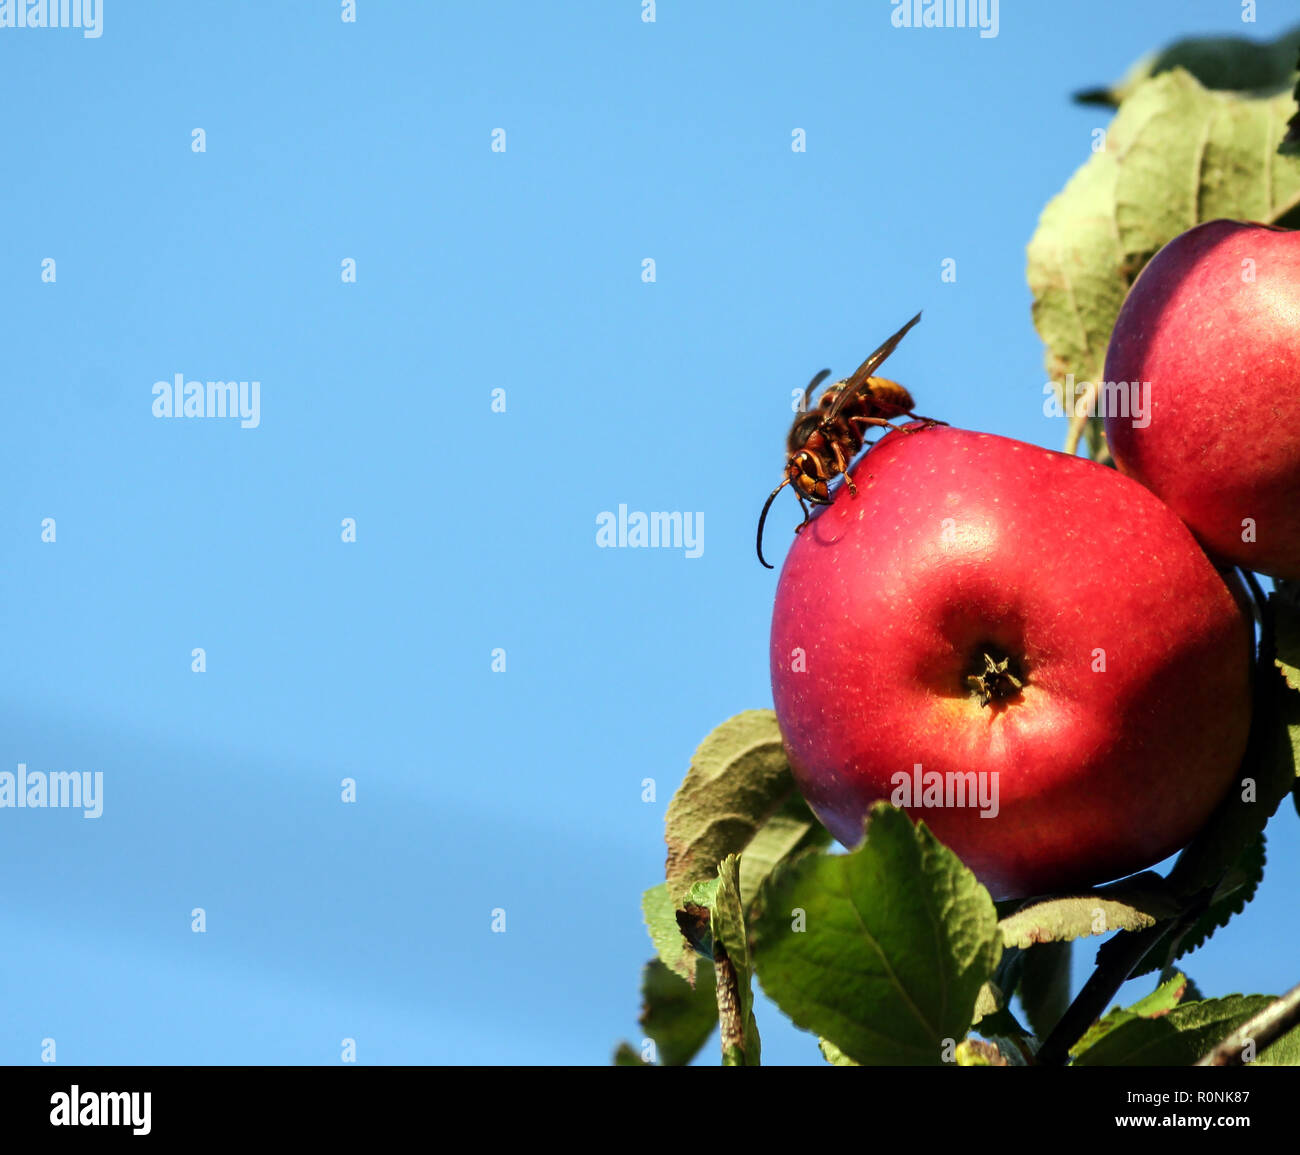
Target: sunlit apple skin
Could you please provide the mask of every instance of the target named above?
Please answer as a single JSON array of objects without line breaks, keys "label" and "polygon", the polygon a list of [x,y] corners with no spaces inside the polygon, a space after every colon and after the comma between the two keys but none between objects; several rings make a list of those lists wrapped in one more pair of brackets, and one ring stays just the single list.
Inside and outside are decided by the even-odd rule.
[{"label": "sunlit apple skin", "polygon": [[1150,382],[1150,424],[1139,428],[1129,415],[1107,413],[1106,430],[1112,454],[1121,471],[1140,480],[1172,507],[1216,558],[1270,575],[1300,580],[1300,232],[1221,219],[1199,225],[1169,242],[1145,267],[1126,298],[1111,337],[1104,374],[1105,381]]},{"label": "sunlit apple skin", "polygon": [[[1144,487],[1101,465],[1005,438],[951,428],[914,426],[881,439],[851,471],[859,493],[844,489],[793,541],[779,579],[771,633],[771,671],[776,713],[797,784],[820,820],[845,845],[857,843],[871,802],[890,798],[899,771],[978,772],[998,775],[999,814],[983,818],[979,808],[906,808],[955,851],[999,899],[1098,883],[1150,866],[1186,844],[1236,778],[1248,731],[1251,633],[1233,594],[1180,520]],[[989,649],[1016,662],[1025,685],[1018,695],[984,706],[965,679]]]}]

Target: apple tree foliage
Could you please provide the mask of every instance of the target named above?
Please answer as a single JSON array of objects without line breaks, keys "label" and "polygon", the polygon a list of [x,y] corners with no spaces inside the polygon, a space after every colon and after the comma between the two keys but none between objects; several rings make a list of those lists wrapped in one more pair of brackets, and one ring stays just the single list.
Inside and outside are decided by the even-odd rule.
[{"label": "apple tree foliage", "polygon": [[[1244,909],[1264,876],[1266,825],[1289,793],[1300,813],[1300,589],[1282,581],[1267,597],[1251,578],[1259,624],[1251,737],[1237,785],[1164,877],[1151,871],[1077,893],[995,903],[973,873],[925,827],[882,801],[868,816],[864,840],[849,853],[830,853],[830,838],[795,788],[773,711],[753,709],[727,720],[705,738],[666,813],[666,879],[645,893],[641,910],[656,954],[641,973],[643,1044],[621,1044],[617,1065],[685,1065],[719,1032],[723,1065],[758,1065],[762,1046],[753,1010],[755,982],[796,1025],[817,1035],[825,1060],[836,1065],[1188,1065],[1200,1062],[1300,1063],[1300,993],[1205,998],[1177,965]],[[1118,84],[1079,93],[1076,100],[1115,107],[1114,119],[1088,159],[1044,210],[1028,247],[1027,276],[1033,295],[1033,317],[1062,409],[1072,415],[1089,382],[1101,381],[1109,337],[1128,288],[1157,249],[1196,223],[1226,217],[1300,228],[1300,33],[1299,27],[1270,45],[1229,38],[1184,40],[1138,62]],[[1074,1001],[1069,1001],[1071,942],[1104,935],[1092,975]],[[1081,404],[1065,443],[1107,460],[1099,423]],[[1127,1008],[1105,1008],[1125,979],[1154,974],[1153,992]],[[1245,1048],[1231,1044],[1244,1024]]]}]

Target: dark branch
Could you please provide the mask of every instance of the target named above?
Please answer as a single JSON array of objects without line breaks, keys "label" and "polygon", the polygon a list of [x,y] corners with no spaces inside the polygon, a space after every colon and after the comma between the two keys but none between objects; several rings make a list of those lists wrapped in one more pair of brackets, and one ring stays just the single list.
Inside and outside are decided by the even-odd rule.
[{"label": "dark branch", "polygon": [[[1198,1062],[1197,1066],[1218,1066],[1241,1065],[1256,1058],[1266,1047],[1300,1023],[1300,986],[1297,986],[1238,1028]],[[1242,1056],[1249,1046],[1252,1052],[1249,1061]]]}]

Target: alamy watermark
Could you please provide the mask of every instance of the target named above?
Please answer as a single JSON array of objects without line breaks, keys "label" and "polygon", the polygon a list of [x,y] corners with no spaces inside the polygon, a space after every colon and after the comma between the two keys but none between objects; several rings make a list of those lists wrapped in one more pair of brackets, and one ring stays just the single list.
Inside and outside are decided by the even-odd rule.
[{"label": "alamy watermark", "polygon": [[99,38],[103,31],[103,0],[0,0],[0,29],[15,28],[33,29],[44,28],[81,29],[84,38]]},{"label": "alamy watermark", "polygon": [[603,511],[596,515],[596,543],[599,548],[662,548],[683,549],[685,558],[697,558],[701,556],[704,548],[703,512],[628,512],[627,504],[620,504],[617,513]]},{"label": "alamy watermark", "polygon": [[1052,380],[1043,386],[1044,401],[1042,410],[1045,417],[1098,417],[1131,420],[1134,428],[1146,428],[1151,420],[1150,381],[1127,381],[1093,383],[1086,381],[1076,382],[1073,374],[1067,374],[1064,384]]},{"label": "alamy watermark", "polygon": [[995,818],[999,812],[999,773],[980,771],[954,772],[924,771],[921,763],[916,763],[911,773],[900,771],[893,774],[890,780],[893,789],[889,800],[894,807],[905,809],[930,808],[979,808],[981,818]]},{"label": "alamy watermark", "polygon": [[260,381],[185,381],[182,373],[176,373],[172,382],[158,381],[153,387],[152,415],[158,418],[239,417],[242,428],[256,428],[260,423]]},{"label": "alamy watermark", "polygon": [[73,1083],[68,1091],[59,1091],[51,1095],[49,1121],[51,1126],[95,1126],[130,1127],[134,1135],[148,1135],[151,1131],[151,1091],[120,1092],[81,1090],[79,1084]]},{"label": "alamy watermark", "polygon": [[996,38],[999,30],[999,0],[891,0],[892,10],[890,17],[892,25],[897,28],[973,28],[979,30],[979,37],[987,39]]},{"label": "alamy watermark", "polygon": [[83,808],[85,818],[99,818],[103,811],[103,772],[29,772],[25,763],[19,763],[16,772],[8,771],[0,772],[0,808]]}]

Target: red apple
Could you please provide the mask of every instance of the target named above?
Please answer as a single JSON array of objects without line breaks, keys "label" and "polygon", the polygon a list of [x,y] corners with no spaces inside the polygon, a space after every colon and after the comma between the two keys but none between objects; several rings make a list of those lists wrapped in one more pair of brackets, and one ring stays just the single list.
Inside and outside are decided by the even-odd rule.
[{"label": "red apple", "polygon": [[1106,406],[1106,431],[1113,458],[1123,472],[1143,482],[1175,510],[1213,556],[1276,577],[1300,580],[1300,231],[1218,219],[1188,230],[1163,247],[1142,271],[1123,304],[1109,344],[1104,381],[1125,382],[1130,396],[1135,381],[1149,396],[1150,408],[1140,418],[1116,402]]},{"label": "red apple", "polygon": [[[1249,729],[1251,631],[1230,589],[1176,515],[1141,485],[1090,461],[989,434],[915,425],[881,439],[851,470],[858,496],[845,489],[794,540],[778,582],[771,636],[771,670],[776,713],[797,784],[822,822],[846,846],[858,842],[872,801],[891,800],[930,827],[1000,899],[1095,883],[1153,865],[1188,842],[1236,777]],[[935,807],[925,794],[936,772],[944,789]],[[958,798],[957,783],[976,795]]]}]

